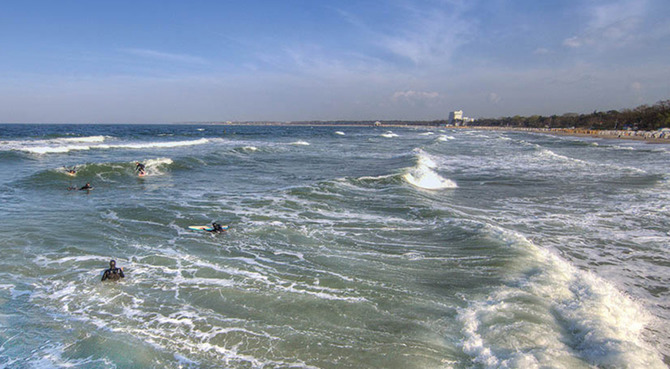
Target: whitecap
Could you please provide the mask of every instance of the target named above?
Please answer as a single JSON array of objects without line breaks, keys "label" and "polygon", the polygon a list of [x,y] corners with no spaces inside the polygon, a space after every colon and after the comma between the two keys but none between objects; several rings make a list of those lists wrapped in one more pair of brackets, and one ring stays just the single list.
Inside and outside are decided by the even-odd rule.
[{"label": "whitecap", "polygon": [[457,319],[462,324],[463,350],[485,368],[516,367],[573,367],[582,366],[584,361],[596,367],[618,367],[663,368],[663,363],[659,353],[643,340],[645,326],[651,321],[651,317],[640,305],[606,281],[589,272],[578,269],[557,255],[538,247],[520,234],[493,226],[486,226],[486,230],[494,237],[519,253],[507,267],[509,275],[502,285],[481,299],[471,301],[468,307],[459,309]]},{"label": "whitecap", "polygon": [[424,152],[422,150],[418,150],[417,165],[409,169],[408,172],[403,175],[404,180],[412,185],[423,189],[434,190],[457,188],[457,184],[452,180],[443,178],[434,170],[438,165]]}]

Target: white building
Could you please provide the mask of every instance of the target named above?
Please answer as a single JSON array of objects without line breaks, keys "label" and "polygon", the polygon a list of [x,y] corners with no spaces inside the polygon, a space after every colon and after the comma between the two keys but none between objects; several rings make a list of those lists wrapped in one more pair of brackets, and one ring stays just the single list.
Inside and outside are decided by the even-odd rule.
[{"label": "white building", "polygon": [[461,110],[456,110],[458,111],[453,111],[449,113],[449,118],[448,120],[449,124],[454,124],[463,120],[463,111]]},{"label": "white building", "polygon": [[450,112],[448,121],[448,125],[453,125],[457,126],[464,125],[466,124],[474,121],[474,118],[471,118],[463,116],[463,111],[461,110],[456,110],[458,111],[454,111]]}]

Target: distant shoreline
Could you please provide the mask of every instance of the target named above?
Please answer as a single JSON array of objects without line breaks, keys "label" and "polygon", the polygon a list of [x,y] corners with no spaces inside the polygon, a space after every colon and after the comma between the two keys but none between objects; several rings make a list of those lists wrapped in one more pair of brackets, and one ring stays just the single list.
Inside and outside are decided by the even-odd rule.
[{"label": "distant shoreline", "polygon": [[642,141],[650,143],[670,144],[670,132],[650,131],[605,130],[570,129],[566,128],[543,128],[502,127],[486,126],[467,126],[458,128],[486,130],[513,131],[537,133],[566,136],[585,137],[608,139],[617,139]]}]

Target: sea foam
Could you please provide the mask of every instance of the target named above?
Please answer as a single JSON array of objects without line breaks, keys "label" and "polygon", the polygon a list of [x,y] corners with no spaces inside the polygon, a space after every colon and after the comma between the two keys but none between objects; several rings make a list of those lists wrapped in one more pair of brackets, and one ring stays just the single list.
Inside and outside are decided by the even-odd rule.
[{"label": "sea foam", "polygon": [[458,319],[462,323],[463,351],[472,356],[473,360],[486,368],[541,367],[582,367],[584,361],[598,367],[665,368],[660,355],[643,340],[644,330],[651,318],[641,306],[607,282],[591,273],[580,270],[558,256],[537,246],[521,235],[495,226],[488,226],[487,231],[520,254],[509,267],[510,275],[500,288],[494,290],[483,299],[471,301],[468,307],[459,310]]},{"label": "sea foam", "polygon": [[454,181],[441,177],[435,170],[437,164],[432,160],[428,154],[421,150],[417,150],[417,165],[409,169],[403,176],[406,181],[414,186],[424,189],[433,190],[449,189],[458,187]]}]

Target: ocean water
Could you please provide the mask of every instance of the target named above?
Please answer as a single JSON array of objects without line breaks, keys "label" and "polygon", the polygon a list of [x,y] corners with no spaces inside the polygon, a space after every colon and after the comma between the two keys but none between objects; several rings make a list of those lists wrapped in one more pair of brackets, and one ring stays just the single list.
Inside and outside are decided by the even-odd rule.
[{"label": "ocean water", "polygon": [[[271,127],[191,125],[0,125],[0,367],[24,368],[667,368],[670,358],[670,146],[628,141],[612,141],[511,132],[374,127]],[[100,283],[101,274],[113,257],[127,276],[119,283]],[[189,230],[188,225],[205,225],[215,221],[230,225],[230,231],[217,235]],[[140,179],[133,171],[135,161],[146,163],[148,175]],[[89,182],[95,187],[91,192],[66,190]],[[77,166],[77,177],[66,176],[63,167]]]}]

